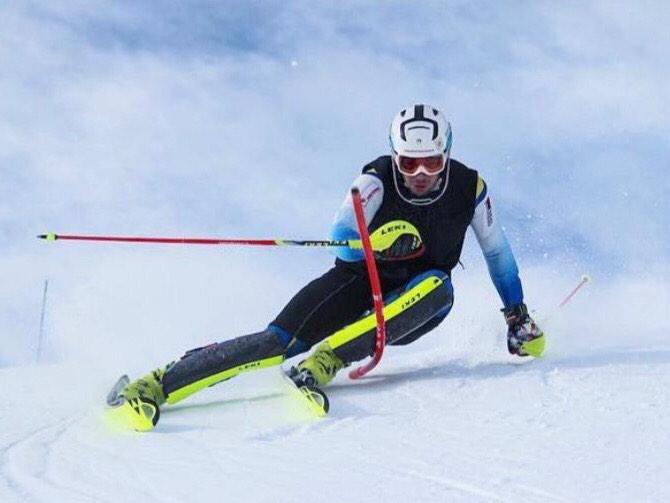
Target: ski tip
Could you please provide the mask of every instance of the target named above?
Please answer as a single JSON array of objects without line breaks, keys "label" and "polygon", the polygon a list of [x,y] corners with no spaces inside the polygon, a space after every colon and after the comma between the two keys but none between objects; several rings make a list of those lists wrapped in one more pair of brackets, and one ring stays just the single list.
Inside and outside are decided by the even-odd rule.
[{"label": "ski tip", "polygon": [[130,382],[128,376],[124,374],[117,381],[110,390],[107,396],[106,401],[107,405],[111,407],[115,407],[121,404],[123,399],[120,395],[123,390]]},{"label": "ski tip", "polygon": [[39,239],[41,239],[49,241],[54,241],[58,239],[58,238],[57,234],[53,233],[48,233],[46,234],[41,234],[36,237]]}]

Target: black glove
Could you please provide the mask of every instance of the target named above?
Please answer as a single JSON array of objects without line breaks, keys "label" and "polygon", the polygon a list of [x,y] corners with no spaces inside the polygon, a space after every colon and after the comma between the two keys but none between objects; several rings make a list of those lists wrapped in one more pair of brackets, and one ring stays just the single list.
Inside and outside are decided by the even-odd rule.
[{"label": "black glove", "polygon": [[423,254],[425,248],[419,236],[412,234],[402,234],[396,239],[390,247],[382,251],[377,251],[373,253],[378,260],[384,261],[405,260],[415,258]]},{"label": "black glove", "polygon": [[[508,351],[512,354],[520,356],[528,356],[530,353],[526,351],[525,344],[536,339],[542,338],[544,334],[529,315],[526,304],[522,303],[502,310],[508,327],[507,340]],[[533,349],[533,356],[540,356],[544,348],[544,340],[541,345]]]}]

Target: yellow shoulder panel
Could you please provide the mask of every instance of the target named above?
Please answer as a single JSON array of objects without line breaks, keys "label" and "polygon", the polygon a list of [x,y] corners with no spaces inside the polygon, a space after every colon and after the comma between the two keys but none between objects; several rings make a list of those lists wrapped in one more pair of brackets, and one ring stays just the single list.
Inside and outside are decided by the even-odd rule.
[{"label": "yellow shoulder panel", "polygon": [[478,178],[476,186],[476,191],[475,198],[477,198],[481,195],[484,190],[486,186],[485,182],[481,176],[478,176]]}]

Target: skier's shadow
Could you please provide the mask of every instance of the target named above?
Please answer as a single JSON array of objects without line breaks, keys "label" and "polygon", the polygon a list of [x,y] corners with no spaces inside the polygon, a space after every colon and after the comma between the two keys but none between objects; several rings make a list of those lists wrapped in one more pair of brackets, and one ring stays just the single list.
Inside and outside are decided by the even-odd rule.
[{"label": "skier's shadow", "polygon": [[393,387],[411,381],[452,379],[481,380],[502,378],[514,374],[534,372],[546,375],[561,369],[581,369],[614,366],[625,366],[651,364],[670,364],[670,350],[631,350],[621,349],[567,357],[547,357],[542,359],[514,362],[494,362],[471,365],[461,360],[452,360],[423,367],[387,373],[374,373],[359,379],[355,382],[333,384],[325,390],[340,393],[356,393],[362,389]]}]

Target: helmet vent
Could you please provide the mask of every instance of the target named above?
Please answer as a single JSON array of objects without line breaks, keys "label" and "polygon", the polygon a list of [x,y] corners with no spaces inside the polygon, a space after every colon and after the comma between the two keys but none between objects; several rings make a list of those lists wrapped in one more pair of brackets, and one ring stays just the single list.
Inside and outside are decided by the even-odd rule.
[{"label": "helmet vent", "polygon": [[414,119],[417,120],[424,119],[424,105],[418,104],[420,105],[415,105],[414,110]]}]

